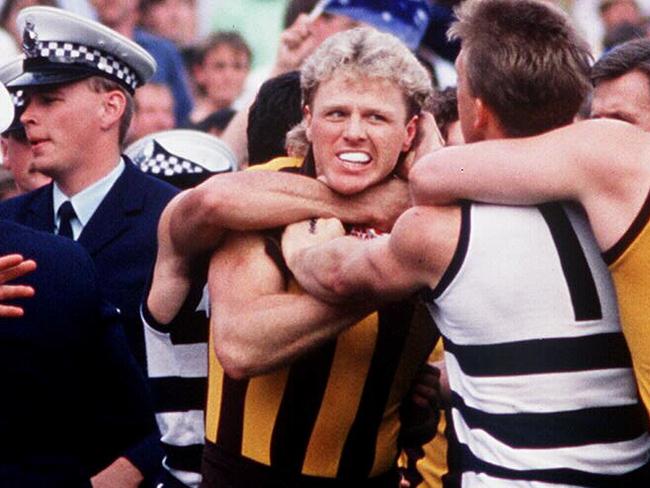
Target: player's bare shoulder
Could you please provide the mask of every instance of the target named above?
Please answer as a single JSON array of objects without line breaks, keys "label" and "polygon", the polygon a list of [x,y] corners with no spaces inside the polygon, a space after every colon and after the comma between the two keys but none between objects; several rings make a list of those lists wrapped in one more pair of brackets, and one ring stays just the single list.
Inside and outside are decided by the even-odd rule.
[{"label": "player's bare shoulder", "polygon": [[435,285],[450,264],[456,251],[460,237],[462,218],[461,206],[456,205],[432,207],[424,206],[413,207],[405,212],[397,221],[391,233],[391,252],[398,256],[401,261],[412,269],[418,269],[427,274],[429,285]]}]

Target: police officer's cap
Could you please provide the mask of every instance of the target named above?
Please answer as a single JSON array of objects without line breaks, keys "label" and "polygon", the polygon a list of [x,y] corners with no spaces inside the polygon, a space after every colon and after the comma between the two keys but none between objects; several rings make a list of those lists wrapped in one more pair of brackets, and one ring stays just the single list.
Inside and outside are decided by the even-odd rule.
[{"label": "police officer's cap", "polygon": [[232,152],[221,140],[214,136],[200,131],[181,129],[174,129],[150,134],[136,141],[126,148],[125,153],[141,171],[161,179],[179,188],[185,189],[193,187],[215,174],[233,171],[236,166],[236,159]]},{"label": "police officer's cap", "polygon": [[[9,127],[3,125],[4,131],[16,130],[22,128],[22,125],[19,119],[24,107],[25,100],[23,94],[23,90],[10,88],[9,91],[11,101],[14,115]],[[13,80],[17,78],[22,72],[22,66],[24,57],[21,55],[8,62],[0,66],[0,81],[5,87]],[[3,116],[5,111],[3,109]]]},{"label": "police officer's cap", "polygon": [[156,64],[154,60],[142,47],[111,29],[99,23],[57,8],[49,7],[29,7],[20,12],[17,19],[18,30],[23,33],[22,49],[26,58],[23,69],[24,73],[9,85],[17,87],[59,84],[94,76],[105,77],[120,84],[131,93],[139,86],[143,85],[155,72]]},{"label": "police officer's cap", "polygon": [[14,117],[14,106],[12,102],[11,97],[8,91],[5,87],[4,84],[0,83],[0,132],[3,132],[11,123]]}]

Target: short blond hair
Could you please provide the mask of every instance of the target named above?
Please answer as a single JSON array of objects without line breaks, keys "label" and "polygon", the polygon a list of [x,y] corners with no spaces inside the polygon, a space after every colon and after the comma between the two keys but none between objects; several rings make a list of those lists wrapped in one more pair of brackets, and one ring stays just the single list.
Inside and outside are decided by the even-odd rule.
[{"label": "short blond hair", "polygon": [[301,70],[302,105],[310,105],[320,84],[331,79],[335,73],[348,72],[355,76],[383,79],[393,82],[402,89],[407,107],[408,118],[418,114],[428,102],[433,90],[431,79],[428,72],[406,46],[395,36],[381,32],[369,27],[361,27],[339,33],[330,37],[305,61]]}]

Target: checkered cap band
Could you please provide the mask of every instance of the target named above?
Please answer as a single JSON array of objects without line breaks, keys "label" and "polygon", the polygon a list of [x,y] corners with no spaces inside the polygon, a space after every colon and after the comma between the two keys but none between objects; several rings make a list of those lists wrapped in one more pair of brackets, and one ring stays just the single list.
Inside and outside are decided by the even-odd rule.
[{"label": "checkered cap band", "polygon": [[27,57],[31,59],[39,58],[48,60],[55,63],[74,63],[87,65],[107,74],[123,83],[134,91],[140,84],[138,78],[134,71],[127,65],[116,58],[97,49],[77,43],[53,41],[36,41],[36,48],[31,52],[27,51]]},{"label": "checkered cap band", "polygon": [[143,172],[158,176],[170,177],[183,174],[199,174],[208,171],[204,167],[175,155],[169,152],[157,142],[153,140],[153,147],[147,148],[142,154],[135,158],[134,162]]}]

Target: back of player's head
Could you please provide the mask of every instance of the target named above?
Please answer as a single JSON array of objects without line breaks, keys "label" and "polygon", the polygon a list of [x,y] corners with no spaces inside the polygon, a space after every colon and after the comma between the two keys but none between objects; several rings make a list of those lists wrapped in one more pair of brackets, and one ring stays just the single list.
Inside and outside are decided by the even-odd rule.
[{"label": "back of player's head", "polygon": [[640,71],[647,77],[650,84],[650,38],[645,38],[629,41],[618,46],[601,57],[593,66],[591,72],[591,80],[594,86],[597,86],[600,82],[612,80],[620,77],[632,71]]},{"label": "back of player's head", "polygon": [[286,154],[285,149],[285,136],[290,129],[302,120],[300,80],[299,72],[292,71],[266,81],[261,87],[249,111],[247,131],[249,160],[249,164],[258,164]]},{"label": "back of player's head", "polygon": [[429,110],[434,116],[439,129],[444,139],[447,141],[449,125],[459,120],[459,115],[457,101],[458,100],[456,87],[448,87],[435,93],[430,104]]},{"label": "back of player's head", "polygon": [[589,47],[576,31],[567,15],[558,7],[540,0],[468,0],[456,10],[458,21],[453,24],[449,32],[450,37],[460,39],[467,81],[472,95],[482,100],[496,115],[506,133],[512,137],[533,135],[570,123],[591,88],[588,75],[591,58]]}]

